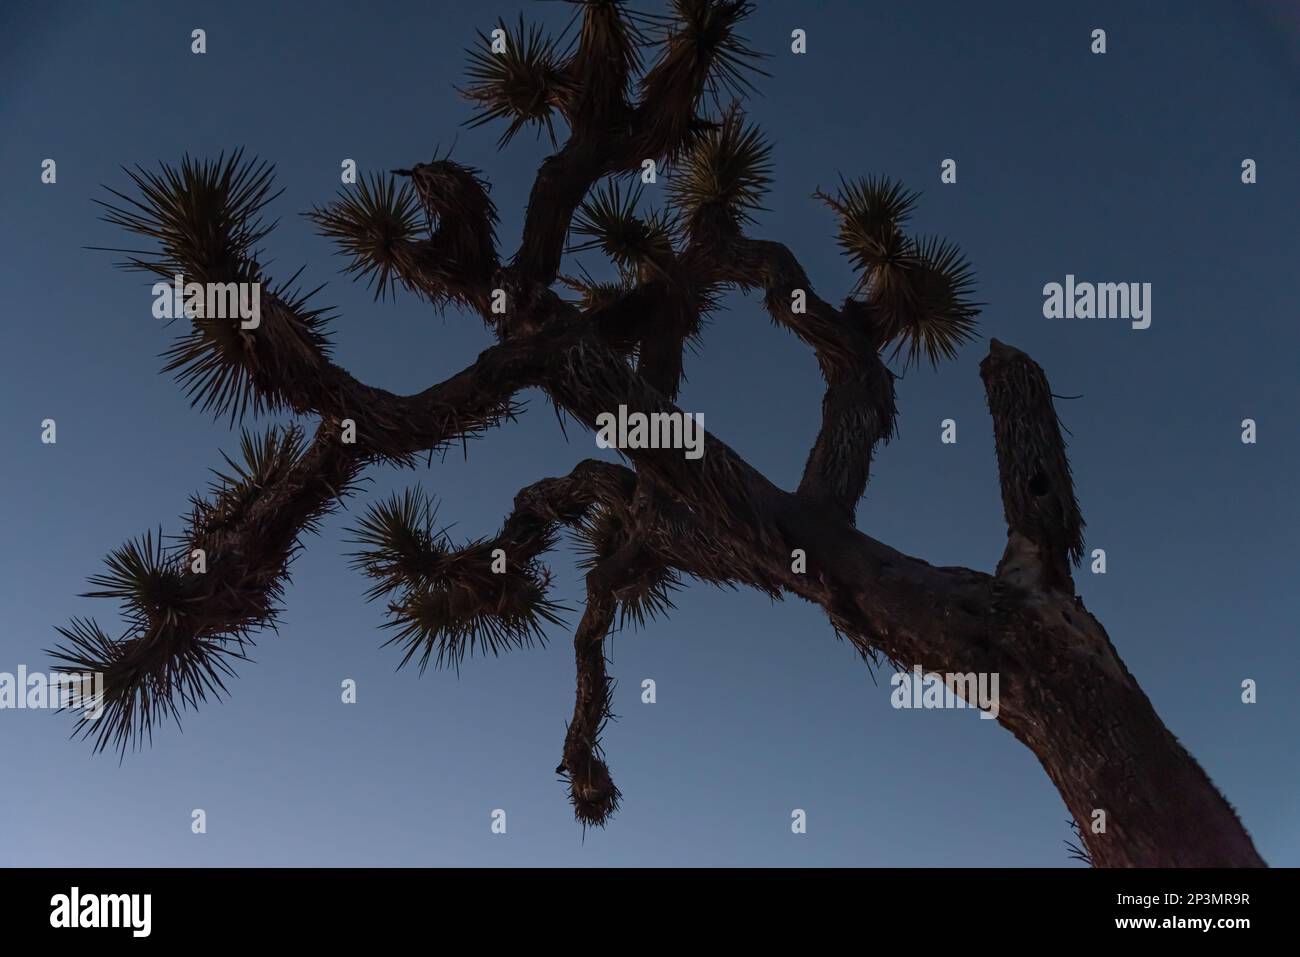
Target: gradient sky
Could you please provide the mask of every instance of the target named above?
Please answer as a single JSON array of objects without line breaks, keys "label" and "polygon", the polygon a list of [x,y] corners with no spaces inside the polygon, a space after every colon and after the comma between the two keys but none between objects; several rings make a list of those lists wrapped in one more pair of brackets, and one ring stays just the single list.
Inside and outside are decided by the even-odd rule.
[{"label": "gradient sky", "polygon": [[[1090,548],[1107,549],[1108,575],[1077,574],[1079,589],[1163,717],[1237,808],[1267,862],[1300,865],[1296,619],[1297,305],[1300,46],[1295,5],[1146,3],[771,3],[747,25],[752,46],[773,54],[749,111],[774,140],[776,186],[753,233],[789,243],[826,299],[842,298],[854,278],[833,244],[833,216],[809,196],[844,175],[888,174],[924,191],[914,225],[957,240],[978,269],[983,333],[1025,349],[1043,366],[1061,403]],[[549,646],[466,662],[460,673],[403,670],[345,557],[348,515],[334,515],[295,565],[281,632],[264,634],[226,701],[209,703],[123,762],[68,737],[73,721],[47,711],[0,711],[0,863],[19,865],[1067,865],[1068,813],[1035,758],[999,725],[968,711],[894,711],[886,672],[873,679],[814,606],[694,585],[680,594],[675,615],[610,642],[617,718],[603,739],[624,806],[607,830],[583,834],[554,775],[573,698],[571,632],[553,627]],[[533,171],[550,148],[526,134],[498,153],[498,128],[460,129],[470,110],[455,93],[467,46],[520,3],[242,3],[4,4],[0,12],[0,242],[6,314],[0,326],[0,608],[0,671],[47,669],[56,625],[90,614],[115,635],[121,619],[109,601],[76,598],[109,550],[159,524],[168,533],[237,437],[188,405],[157,359],[175,334],[150,316],[149,281],[82,247],[132,245],[124,233],[97,220],[101,183],[124,189],[120,166],[244,148],[278,165],[280,227],[264,244],[281,279],[306,262],[302,282],[342,312],[333,329],[336,359],[367,383],[412,393],[466,366],[491,340],[476,318],[436,315],[410,297],[381,304],[336,272],[343,262],[298,213],[333,197],[344,157],[367,171],[414,164],[458,138],[453,158],[481,168],[492,182],[504,252],[513,252]],[[1005,541],[992,438],[977,368],[986,338],[937,371],[911,371],[898,383],[901,436],[880,454],[858,524],[869,534],[932,562],[992,570]],[[768,320],[758,300],[731,296],[708,330],[679,403],[781,486],[795,485],[819,419],[821,384],[812,353]],[[379,470],[349,510],[417,481],[435,494],[462,539],[495,532],[519,488],[597,454],[591,434],[570,427],[567,445],[545,400],[533,393],[528,414],[426,471]],[[1065,277],[1153,283],[1153,325],[1043,319],[1041,287]],[[582,593],[567,548],[551,555],[559,595],[575,606]],[[542,3],[523,7],[559,30],[569,10]],[[939,162],[958,159],[958,184],[940,185]],[[1108,54],[1088,53],[1092,28],[1108,30]],[[1258,161],[1259,184],[1239,183],[1242,158]],[[958,444],[940,444],[939,421],[957,419]],[[508,834],[490,834],[491,809],[508,810]],[[1258,704],[1239,702],[1242,678],[1259,681]],[[1258,445],[1240,443],[1242,418],[1258,420]],[[358,680],[358,704],[339,703],[343,678]],[[642,678],[657,680],[658,704],[639,703]],[[57,185],[39,183],[43,158],[58,160]],[[207,29],[207,55],[190,54],[192,28]],[[808,31],[808,54],[788,52],[794,27]],[[206,809],[208,834],[190,833],[191,808]],[[57,446],[38,440],[45,417],[58,420]],[[794,807],[808,811],[808,834],[790,833]]]}]

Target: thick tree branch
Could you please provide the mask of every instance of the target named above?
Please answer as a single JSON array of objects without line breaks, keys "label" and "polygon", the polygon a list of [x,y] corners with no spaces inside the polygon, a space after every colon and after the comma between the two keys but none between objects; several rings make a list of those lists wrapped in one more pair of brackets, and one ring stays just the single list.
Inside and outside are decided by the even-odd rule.
[{"label": "thick tree branch", "polygon": [[996,573],[1030,587],[1038,587],[1073,594],[1074,586],[1069,567],[1082,558],[1084,524],[1074,492],[1071,471],[1047,379],[1039,366],[1024,353],[992,339],[989,354],[979,367],[994,425],[999,474],[1008,533],[1007,547]]},{"label": "thick tree branch", "polygon": [[854,523],[856,505],[865,492],[875,446],[880,440],[888,441],[894,430],[894,397],[892,376],[877,357],[871,357],[859,368],[835,368],[829,371],[827,388],[822,403],[822,425],[808,458],[797,494],[822,502],[838,511],[847,522]]},{"label": "thick tree branch", "polygon": [[608,139],[575,131],[562,150],[543,161],[530,193],[521,244],[511,263],[511,269],[520,280],[549,286],[556,278],[573,214],[591,187],[605,175],[627,166],[626,149]]},{"label": "thick tree branch", "polygon": [[894,435],[896,412],[893,377],[879,357],[880,339],[874,332],[866,306],[850,300],[843,311],[835,308],[815,294],[809,279],[791,251],[781,243],[736,237],[723,241],[719,278],[745,289],[762,289],[770,316],[814,349],[827,382],[821,427],[806,464],[798,492],[828,504],[852,523],[857,503],[865,492],[875,447]]},{"label": "thick tree branch", "polygon": [[814,350],[822,366],[851,366],[878,352],[880,343],[871,338],[865,317],[860,312],[850,318],[817,295],[808,276],[792,252],[780,242],[751,239],[739,235],[722,241],[719,248],[704,250],[703,255],[718,262],[712,278],[748,290],[762,290],[764,302],[774,322],[790,330]]},{"label": "thick tree branch", "polygon": [[575,705],[565,738],[562,759],[556,771],[567,778],[576,817],[586,825],[603,826],[617,809],[621,795],[611,776],[598,739],[611,714],[611,687],[606,668],[604,642],[614,622],[616,601],[612,590],[630,556],[630,547],[627,553],[621,551],[599,563],[588,573],[586,606],[574,638],[576,673]]},{"label": "thick tree branch", "polygon": [[217,486],[213,501],[198,500],[181,548],[173,557],[159,553],[143,571],[151,582],[152,601],[142,602],[127,587],[95,594],[122,597],[129,610],[127,635],[111,640],[92,622],[78,622],[61,631],[70,644],[52,653],[62,669],[104,673],[104,715],[94,722],[82,717],[77,730],[95,739],[97,750],[112,746],[123,750],[151,736],[153,725],[163,716],[179,717],[179,709],[226,691],[221,677],[233,675],[226,658],[241,658],[254,630],[276,625],[278,601],[302,535],[333,509],[359,474],[361,463],[354,452],[337,441],[336,423],[322,423],[311,446],[301,452],[294,432],[268,451],[273,457],[250,484]]}]

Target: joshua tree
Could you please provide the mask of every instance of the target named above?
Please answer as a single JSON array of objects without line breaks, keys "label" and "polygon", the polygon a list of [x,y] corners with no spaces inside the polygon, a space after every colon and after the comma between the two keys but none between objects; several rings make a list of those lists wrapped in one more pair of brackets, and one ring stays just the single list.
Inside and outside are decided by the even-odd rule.
[{"label": "joshua tree", "polygon": [[[79,727],[100,748],[137,746],[161,719],[218,695],[256,630],[274,625],[289,566],[303,539],[377,463],[403,465],[487,431],[518,412],[516,392],[538,386],[561,413],[594,430],[603,412],[675,413],[684,353],[725,289],[759,293],[770,317],[815,351],[826,384],[820,427],[796,490],[780,490],[714,435],[696,460],[675,449],[624,448],[627,465],[592,460],[523,488],[497,534],[457,546],[436,526],[430,499],[418,489],[372,505],[356,527],[354,563],[383,598],[405,661],[457,665],[465,654],[527,645],[560,622],[541,558],[567,528],[586,550],[586,605],[575,631],[576,697],[560,764],[579,821],[602,826],[620,802],[598,740],[611,704],[603,643],[614,623],[662,613],[685,578],[798,596],[823,607],[832,628],[868,658],[933,673],[999,673],[999,721],[1036,754],[1079,826],[1085,854],[1097,865],[1263,865],[1233,809],[1161,721],[1100,625],[1075,595],[1071,568],[1081,557],[1083,525],[1047,378],[1027,355],[995,340],[980,367],[992,416],[1008,538],[995,574],[926,564],[866,535],[854,526],[875,451],[895,433],[895,376],[885,363],[953,360],[976,326],[972,271],[955,245],[904,231],[917,195],[884,178],[842,179],[833,194],[817,193],[838,220],[838,242],[859,280],[839,306],[819,297],[791,249],[748,232],[769,182],[769,148],[739,107],[762,60],[736,32],[752,7],[742,0],[674,0],[666,17],[634,15],[615,0],[575,0],[573,23],[558,41],[521,22],[472,49],[464,94],[478,109],[469,124],[505,121],[502,147],[525,126],[568,135],[537,173],[514,257],[500,258],[494,205],[480,173],[445,157],[360,181],[309,215],[381,297],[399,290],[480,315],[497,340],[457,375],[406,397],[363,384],[330,359],[329,311],[264,272],[257,247],[270,231],[259,216],[274,199],[272,168],[240,155],[128,172],[134,188],[105,203],[107,221],[155,241],[153,252],[130,251],[126,267],[201,283],[261,283],[260,325],[197,314],[167,358],[194,405],[232,419],[281,410],[320,420],[310,440],[295,426],[242,435],[242,457],[194,505],[174,546],[148,535],[112,552],[92,594],[122,601],[126,633],[112,639],[92,621],[73,620],[54,654],[61,669],[105,673],[106,714]],[[562,274],[566,250],[601,250],[618,269],[616,283]],[[669,172],[666,208],[646,213],[638,183],[647,160]],[[1093,809],[1107,812],[1106,833],[1092,832]]]}]

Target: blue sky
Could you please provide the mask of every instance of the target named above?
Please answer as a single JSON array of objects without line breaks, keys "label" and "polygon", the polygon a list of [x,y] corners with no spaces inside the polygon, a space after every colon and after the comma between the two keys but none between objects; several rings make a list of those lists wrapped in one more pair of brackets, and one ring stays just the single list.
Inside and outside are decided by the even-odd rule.
[{"label": "blue sky", "polygon": [[[746,34],[770,58],[749,112],[773,139],[776,185],[753,233],[789,243],[826,299],[843,297],[854,277],[834,246],[834,220],[809,194],[844,175],[889,174],[922,191],[915,228],[957,240],[978,270],[983,333],[1025,349],[1044,367],[1061,402],[1090,548],[1106,548],[1108,575],[1077,574],[1078,588],[1167,723],[1228,795],[1269,863],[1300,865],[1296,617],[1297,323],[1294,291],[1300,89],[1296,12],[1279,4],[1115,4],[762,3]],[[1067,812],[1035,758],[998,725],[967,711],[900,711],[813,606],[692,585],[670,618],[611,640],[616,715],[604,742],[624,806],[607,830],[583,834],[554,775],[572,702],[571,633],[554,627],[549,647],[467,662],[460,673],[400,671],[361,578],[346,566],[348,514],[332,517],[295,565],[280,633],[265,634],[231,690],[121,762],[68,738],[72,721],[45,711],[0,711],[0,745],[10,786],[0,789],[0,864],[137,865],[1066,865]],[[333,197],[344,157],[371,171],[411,165],[456,140],[455,159],[481,168],[493,184],[504,251],[513,251],[533,173],[549,146],[524,135],[498,153],[495,128],[461,129],[470,111],[453,90],[475,33],[523,10],[560,29],[568,13],[555,3],[217,4],[6,4],[0,15],[0,246],[7,317],[0,325],[0,537],[0,671],[46,668],[55,625],[89,614],[115,633],[119,617],[109,602],[75,598],[111,548],[160,524],[167,533],[238,436],[193,409],[158,368],[173,334],[150,315],[149,283],[84,246],[130,245],[91,202],[126,181],[118,167],[243,148],[277,164],[279,229],[264,243],[281,279],[298,269],[342,315],[333,328],[336,358],[364,382],[412,393],[464,367],[491,341],[476,318],[436,315],[411,298],[379,304],[336,271],[343,262],[298,214]],[[879,455],[859,527],[930,562],[992,569],[1005,542],[992,439],[977,369],[986,339],[938,370],[910,370],[899,383],[900,437]],[[690,361],[680,405],[784,488],[796,484],[819,418],[820,381],[812,354],[768,320],[758,300],[730,296]],[[419,481],[464,538],[494,533],[518,488],[598,453],[592,436],[570,428],[567,444],[543,398],[531,394],[529,414],[427,470],[379,470],[349,510]],[[1041,286],[1065,278],[1152,283],[1153,325],[1043,319]],[[569,550],[551,555],[559,595],[576,607],[581,592]],[[940,185],[939,162],[957,159],[958,183]],[[808,54],[788,52],[793,28],[808,31]],[[339,703],[342,679],[358,681],[358,704]],[[1258,704],[1240,703],[1242,679],[1259,681]],[[1088,34],[1107,29],[1108,53],[1091,55]],[[1258,444],[1239,442],[1244,417],[1258,420]],[[958,421],[957,445],[939,443],[943,418]],[[508,811],[508,834],[490,834],[492,809]],[[43,418],[57,419],[58,444],[40,444]],[[791,809],[807,810],[808,834],[790,833]],[[1239,182],[1244,157],[1258,161],[1259,183]],[[207,30],[207,54],[189,53],[193,28]],[[207,811],[207,834],[190,833],[191,809]],[[45,157],[58,161],[57,184],[39,182]],[[657,681],[657,704],[639,702],[645,677]]]}]

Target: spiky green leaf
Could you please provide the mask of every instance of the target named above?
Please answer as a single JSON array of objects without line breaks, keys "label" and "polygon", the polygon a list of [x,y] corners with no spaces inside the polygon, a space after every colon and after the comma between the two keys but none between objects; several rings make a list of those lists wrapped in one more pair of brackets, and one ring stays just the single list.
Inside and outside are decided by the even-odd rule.
[{"label": "spiky green leaf", "polygon": [[354,189],[341,191],[336,199],[324,207],[314,209],[306,215],[318,225],[321,234],[333,240],[342,254],[352,257],[345,271],[366,282],[368,288],[373,288],[376,300],[385,298],[401,278],[397,270],[397,257],[402,244],[415,240],[422,224],[420,205],[413,190],[404,182],[399,187],[394,177],[372,174],[359,179]]},{"label": "spiky green leaf", "polygon": [[274,166],[245,157],[241,148],[228,157],[223,153],[214,160],[197,160],[185,155],[178,168],[163,163],[158,173],[138,167],[124,170],[137,190],[138,198],[106,187],[123,205],[97,201],[106,211],[104,221],[157,241],[161,250],[155,253],[123,249],[110,250],[132,254],[122,265],[167,277],[179,272],[189,281],[256,281],[259,277],[254,255],[258,243],[275,227],[262,222],[259,213],[281,193],[273,192]]},{"label": "spiky green leaf", "polygon": [[915,206],[919,194],[886,177],[870,176],[852,181],[842,181],[835,197],[819,191],[815,194],[836,212],[840,220],[838,241],[841,248],[859,272],[861,286],[888,284],[898,279],[901,272],[909,266],[908,246],[902,230]]},{"label": "spiky green leaf", "polygon": [[223,678],[235,676],[230,661],[245,659],[242,641],[228,637],[195,636],[179,626],[156,624],[112,640],[93,620],[73,619],[69,626],[56,628],[68,643],[49,651],[60,673],[102,674],[103,696],[98,713],[81,710],[73,733],[93,741],[96,752],[112,748],[123,753],[150,740],[154,726],[168,717],[179,724],[182,711],[193,708],[211,696],[221,698],[227,693]]},{"label": "spiky green leaf", "polygon": [[118,598],[134,623],[154,622],[170,625],[183,612],[188,593],[179,563],[163,546],[163,537],[160,530],[156,538],[152,532],[129,541],[105,557],[106,572],[89,578],[89,583],[97,588],[84,593],[80,597]]},{"label": "spiky green leaf", "polygon": [[[465,656],[483,651],[495,655],[509,649],[544,642],[543,623],[560,624],[563,608],[546,599],[550,573],[532,557],[509,557],[504,571],[494,567],[494,542],[476,541],[454,549],[444,529],[436,527],[436,505],[418,487],[373,504],[355,528],[353,542],[365,546],[352,554],[352,564],[375,582],[367,594],[368,601],[398,591],[399,595],[389,602],[387,627],[398,631],[386,644],[397,644],[405,650],[399,667],[416,660],[422,673],[429,664],[458,667]],[[538,550],[546,550],[553,541],[545,537]]]},{"label": "spiky green leaf", "polygon": [[436,528],[437,503],[418,486],[370,505],[352,532],[355,536],[351,541],[366,547],[351,554],[351,565],[377,581],[367,594],[367,601],[403,587],[420,587],[437,578],[452,548],[444,530]]},{"label": "spiky green leaf", "polygon": [[535,25],[525,25],[521,13],[517,26],[509,29],[503,20],[498,22],[498,29],[505,31],[505,52],[492,52],[492,37],[479,32],[480,46],[466,51],[469,58],[466,74],[470,82],[460,93],[478,106],[478,110],[467,123],[472,128],[497,119],[509,120],[498,144],[504,147],[525,125],[545,128],[554,143],[553,110],[562,106],[571,94],[570,81],[561,64],[556,42]]},{"label": "spiky green leaf", "polygon": [[587,240],[570,246],[570,253],[600,248],[626,277],[639,266],[672,254],[673,226],[661,212],[656,211],[643,218],[636,213],[644,188],[639,184],[627,189],[618,177],[611,177],[592,192],[576,211],[571,228],[572,233]]},{"label": "spiky green leaf", "polygon": [[935,367],[942,360],[955,358],[960,346],[974,337],[981,304],[971,299],[976,285],[974,269],[955,244],[936,237],[916,239],[912,246],[913,266],[909,269],[910,293],[895,303],[882,301],[881,306],[886,315],[898,341],[895,351],[905,347],[907,364],[918,362],[922,354]]},{"label": "spiky green leaf", "polygon": [[971,298],[976,284],[973,269],[955,244],[936,238],[915,239],[903,233],[919,195],[887,177],[868,177],[854,181],[842,181],[836,196],[816,192],[840,217],[838,244],[859,273],[858,292],[864,294],[875,334],[882,345],[895,343],[894,355],[904,352],[907,365],[918,362],[923,357],[936,366],[941,360],[954,357],[961,344],[973,337],[980,304]]},{"label": "spiky green leaf", "polygon": [[771,182],[771,148],[757,126],[745,123],[743,114],[733,106],[724,115],[721,123],[699,136],[669,180],[670,201],[688,227],[696,223],[703,210],[720,209],[737,222],[752,221],[752,213],[763,208],[761,201]]}]

